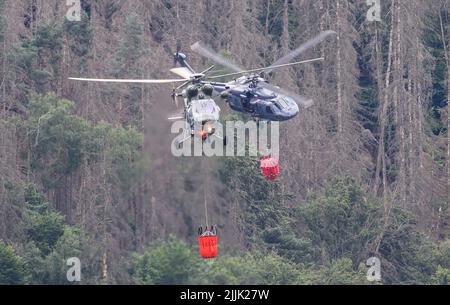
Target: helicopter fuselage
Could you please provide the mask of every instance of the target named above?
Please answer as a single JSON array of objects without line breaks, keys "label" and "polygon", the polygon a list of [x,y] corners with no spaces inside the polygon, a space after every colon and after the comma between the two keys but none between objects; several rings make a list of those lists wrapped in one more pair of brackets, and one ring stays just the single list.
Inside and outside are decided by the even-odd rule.
[{"label": "helicopter fuselage", "polygon": [[223,84],[219,83],[211,83],[216,91],[221,94],[222,98],[226,100],[231,109],[238,112],[244,113],[259,119],[271,121],[285,121],[293,118],[299,114],[299,107],[293,98],[283,95],[274,93],[270,90],[259,85],[262,82],[267,82],[261,78],[254,79],[253,77],[243,76],[231,82]]},{"label": "helicopter fuselage", "polygon": [[[220,108],[212,98],[212,96],[203,92],[202,91],[202,85],[198,84],[189,87],[183,91],[186,124],[189,126],[191,136],[194,136],[198,132],[201,137],[205,139],[215,133],[216,125],[220,117]],[[211,89],[211,93],[212,95],[212,87]]]}]

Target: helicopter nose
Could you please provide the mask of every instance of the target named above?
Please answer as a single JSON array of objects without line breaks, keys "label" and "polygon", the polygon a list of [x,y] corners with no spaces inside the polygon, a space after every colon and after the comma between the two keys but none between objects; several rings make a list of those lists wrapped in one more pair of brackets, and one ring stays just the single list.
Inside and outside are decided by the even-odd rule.
[{"label": "helicopter nose", "polygon": [[286,120],[287,120],[291,119],[295,117],[299,114],[299,110],[298,108],[296,109],[292,109],[287,113],[286,114]]},{"label": "helicopter nose", "polygon": [[290,100],[289,107],[289,108],[285,110],[284,117],[285,120],[287,120],[291,119],[295,117],[299,114],[299,107],[297,103],[293,100]]},{"label": "helicopter nose", "polygon": [[294,114],[295,117],[299,112],[299,107],[297,103],[293,103],[292,107],[292,111]]}]

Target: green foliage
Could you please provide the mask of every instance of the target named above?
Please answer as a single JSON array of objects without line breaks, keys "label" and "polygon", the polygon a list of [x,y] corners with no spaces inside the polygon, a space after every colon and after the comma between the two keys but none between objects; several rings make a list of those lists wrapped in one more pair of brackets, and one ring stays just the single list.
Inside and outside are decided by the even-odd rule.
[{"label": "green foliage", "polygon": [[82,235],[79,229],[66,226],[63,233],[56,243],[52,252],[43,260],[45,273],[39,277],[44,279],[44,284],[62,285],[69,284],[66,277],[68,267],[67,267],[66,263],[69,258],[76,257],[82,259]]},{"label": "green foliage", "polygon": [[[445,115],[443,115],[443,111],[446,106],[448,98],[447,79],[449,77],[447,67],[447,62],[444,45],[448,47],[450,44],[450,39],[448,39],[450,31],[450,10],[445,10],[444,7],[436,10],[437,13],[429,14],[426,19],[426,26],[424,31],[423,40],[425,45],[429,50],[433,58],[432,62],[428,62],[433,85],[432,100],[432,106],[429,114],[428,123],[434,134],[438,135],[445,132],[447,127],[446,124]],[[441,26],[441,20],[442,22],[442,29]]]},{"label": "green foliage", "polygon": [[223,159],[223,166],[220,170],[220,176],[222,180],[235,194],[241,202],[240,224],[242,229],[246,234],[247,242],[250,248],[264,252],[269,252],[274,251],[279,255],[290,260],[294,263],[303,264],[311,264],[317,255],[314,248],[308,238],[300,237],[295,234],[292,229],[295,222],[294,210],[288,208],[288,203],[292,200],[292,195],[284,192],[279,181],[268,181],[262,174],[259,165],[259,160],[255,158],[243,157],[236,157]]},{"label": "green foliage", "polygon": [[[41,62],[45,60],[52,65],[56,65],[62,57],[62,32],[60,27],[54,24],[48,22],[44,22],[38,26],[31,42],[37,49],[38,56]],[[56,72],[56,68],[54,71]]]},{"label": "green foliage", "polygon": [[83,253],[82,246],[83,236],[81,232],[76,228],[65,226],[64,231],[55,244],[51,252],[45,254],[38,248],[34,242],[30,242],[25,246],[24,253],[25,268],[27,272],[27,283],[37,285],[46,285],[50,284],[55,285],[62,285],[69,284],[66,277],[68,267],[66,266],[67,259],[74,257],[83,258]]},{"label": "green foliage", "polygon": [[106,161],[113,166],[107,169],[111,172],[108,176],[115,185],[119,185],[124,189],[128,189],[142,174],[144,159],[141,152],[142,135],[134,129],[114,128],[109,124],[102,122],[93,127],[90,123],[80,117],[73,114],[74,103],[66,100],[60,100],[53,92],[46,95],[34,95],[29,105],[29,116],[25,124],[24,132],[28,140],[32,156],[31,161],[32,170],[39,173],[45,188],[49,189],[61,187],[63,182],[62,178],[75,172],[85,162]]},{"label": "green foliage", "polygon": [[27,235],[29,241],[33,241],[35,244],[44,255],[46,255],[50,253],[64,232],[64,217],[58,213],[49,211],[42,214],[38,213],[31,212],[27,215],[26,220],[26,227],[25,231]]},{"label": "green foliage", "polygon": [[356,267],[364,258],[368,247],[373,241],[379,232],[381,220],[381,212],[379,208],[379,204],[372,198],[367,198],[363,190],[351,178],[345,177],[335,180],[327,189],[325,196],[317,198],[312,198],[307,205],[299,209],[299,217],[308,226],[309,236],[315,245],[321,245],[321,252],[325,251],[324,256],[332,260],[345,256],[351,256]]},{"label": "green foliage", "polygon": [[74,172],[80,166],[85,155],[91,153],[86,149],[88,146],[86,142],[89,140],[89,125],[86,121],[72,113],[74,106],[72,102],[65,100],[59,100],[55,94],[50,93],[44,96],[33,96],[29,106],[29,117],[26,123],[26,132],[32,155],[32,169],[41,173],[44,187],[48,189],[60,186],[61,178]]},{"label": "green foliage", "polygon": [[249,234],[258,233],[255,231],[276,227],[287,215],[287,210],[281,203],[292,196],[283,192],[278,181],[268,181],[261,173],[258,159],[249,157],[223,158],[223,166],[220,170],[220,176],[223,182],[238,195],[243,202],[243,208],[245,212],[242,216],[242,221],[241,225],[250,230]]},{"label": "green foliage", "polygon": [[351,259],[343,258],[335,261],[328,267],[305,267],[295,263],[273,252],[265,254],[256,251],[243,253],[229,254],[224,254],[213,260],[202,261],[197,255],[192,252],[191,247],[171,236],[167,242],[159,242],[150,246],[143,255],[135,255],[133,262],[133,275],[137,282],[143,284],[189,284],[212,285],[284,285],[307,284],[368,284],[364,268],[354,271]]},{"label": "green foliage", "polygon": [[154,284],[159,285],[164,284],[168,285],[179,284],[190,284],[193,277],[194,279],[197,274],[200,261],[190,248],[184,243],[171,236],[167,242],[156,242],[142,255],[135,255],[133,259],[133,274],[135,279],[142,284]]},{"label": "green foliage", "polygon": [[133,14],[128,16],[123,28],[124,32],[123,38],[120,42],[113,64],[113,74],[117,77],[122,77],[126,74],[130,74],[140,72],[142,68],[137,64],[143,54],[143,24],[141,23],[136,15]]},{"label": "green foliage", "polygon": [[260,253],[237,255],[235,256],[225,255],[214,260],[202,261],[197,254],[192,251],[191,247],[171,236],[168,241],[155,243],[149,247],[147,251],[142,255],[135,255],[133,261],[133,268],[132,273],[137,282],[143,284],[212,284],[216,285],[225,284],[296,284],[301,273],[296,265],[275,254],[264,255]]},{"label": "green foliage", "polygon": [[[414,225],[414,219],[405,211],[396,207],[392,209],[390,224],[385,229],[381,203],[367,195],[358,183],[348,177],[334,179],[323,195],[310,198],[307,204],[296,211],[299,223],[306,227],[308,235],[300,238],[291,230],[286,230],[287,226],[280,224],[270,229],[262,230],[261,239],[252,241],[252,251],[235,255],[225,253],[213,261],[201,262],[186,244],[174,241],[173,236],[167,244],[162,242],[152,247],[135,262],[136,278],[142,283],[173,283],[218,284],[325,284],[329,285],[370,284],[366,279],[367,268],[364,264],[368,257],[377,256],[382,260],[382,282],[386,284],[420,284],[447,283],[450,252],[448,243],[444,243],[438,247],[435,243],[417,231]],[[378,254],[374,254],[375,242],[382,235]],[[177,260],[189,262],[191,268],[177,266]]]},{"label": "green foliage", "polygon": [[312,243],[309,239],[302,237],[297,237],[294,232],[288,229],[288,226],[280,227],[263,231],[263,240],[267,245],[268,249],[275,251],[281,256],[290,260],[295,263],[307,265],[312,264],[315,262],[318,255]]},{"label": "green foliage", "polygon": [[27,274],[26,279],[26,283],[29,284],[38,285],[47,282],[47,272],[45,262],[45,257],[40,250],[33,241],[32,241],[25,244],[23,251],[23,256],[26,273]]},{"label": "green foliage", "polygon": [[36,186],[32,184],[28,184],[30,185],[25,186],[24,193],[26,206],[28,210],[39,213],[40,214],[45,213],[49,208],[49,206],[47,202],[45,202],[45,198],[43,194],[37,190]]},{"label": "green foliage", "polygon": [[200,284],[221,285],[237,285],[255,283],[257,280],[255,261],[248,252],[247,254],[240,256],[228,256],[220,257],[213,261],[205,263],[205,268],[201,277],[200,280],[205,279]]},{"label": "green foliage", "polygon": [[256,259],[256,267],[257,281],[252,284],[273,285],[288,285],[297,284],[300,276],[300,272],[296,265],[279,256],[275,254],[264,256]]},{"label": "green foliage", "polygon": [[[299,208],[298,213],[300,221],[306,225],[313,245],[321,255],[323,264],[328,264],[349,257],[352,261],[352,270],[358,270],[359,265],[369,257],[375,255],[381,259],[383,272],[382,279],[385,284],[424,284],[431,283],[439,265],[439,260],[446,256],[439,253],[437,244],[418,231],[415,225],[414,216],[402,209],[398,208],[395,204],[391,212],[388,226],[384,228],[384,221],[381,204],[372,197],[367,195],[353,179],[346,177],[336,179],[327,189],[324,195],[316,198],[311,198],[306,206]],[[375,241],[381,236],[378,254],[372,254],[376,246]],[[444,268],[448,268],[448,260],[441,263]]]},{"label": "green foliage", "polygon": [[25,245],[22,251],[25,264],[26,276],[26,282],[30,284],[67,284],[66,273],[67,269],[66,262],[68,258],[75,257],[81,258],[83,254],[82,248],[83,234],[79,229],[69,226],[64,223],[64,217],[51,209],[45,199],[43,194],[38,191],[34,185],[27,185],[25,188],[25,201],[26,203],[23,221]]},{"label": "green foliage", "polygon": [[382,259],[383,269],[383,282],[389,284],[397,283],[408,284],[426,284],[430,283],[438,265],[437,260],[439,256],[437,245],[423,234],[417,231],[415,227],[415,221],[412,215],[403,210],[396,208],[392,213],[391,223],[384,233],[379,250]]},{"label": "green foliage", "polygon": [[13,54],[9,56],[9,61],[12,63],[16,62],[15,66],[15,71],[17,82],[17,86],[22,96],[19,97],[21,102],[25,103],[27,95],[31,93],[33,89],[37,91],[43,91],[49,74],[42,70],[37,68],[37,47],[28,39],[13,48]]},{"label": "green foliage", "polygon": [[[146,54],[143,37],[144,32],[142,23],[135,14],[128,16],[123,27],[123,34],[111,65],[111,74],[116,78],[142,78],[143,72],[141,59]],[[131,84],[125,88],[121,88],[116,86],[111,86],[106,94],[116,96],[120,96],[121,107],[128,115],[124,117],[124,126],[137,126],[141,127],[142,110],[142,101],[144,89],[141,85]]]},{"label": "green foliage", "polygon": [[70,21],[67,19],[64,20],[63,26],[63,30],[66,34],[70,48],[75,55],[79,57],[84,57],[88,54],[91,47],[92,41],[92,29],[91,29],[88,15],[84,11],[81,15],[81,21]]},{"label": "green foliage", "polygon": [[3,12],[2,12],[5,1],[6,0],[0,0],[0,41],[1,43],[4,39],[4,34],[6,30],[6,23],[3,16]]},{"label": "green foliage", "polygon": [[1,239],[0,242],[0,285],[12,285],[23,284],[25,275],[24,268],[24,264],[23,259],[15,254],[13,249],[11,246],[7,246]]},{"label": "green foliage", "polygon": [[[279,284],[283,285],[294,284],[298,282],[300,275],[300,271],[296,265],[273,253],[268,255],[263,255],[259,253],[245,253],[247,254],[233,256],[227,255],[210,262],[206,262],[204,267],[203,274],[199,280],[201,284],[226,285],[274,285]],[[204,282],[200,281],[204,278]]]},{"label": "green foliage", "polygon": [[19,98],[22,103],[26,104],[28,96],[35,91],[39,93],[43,93],[50,90],[55,90],[57,84],[56,80],[59,73],[59,65],[62,55],[62,33],[60,27],[52,23],[44,22],[38,26],[33,36],[29,37],[23,38],[21,42],[15,46],[9,56],[10,65],[14,67],[15,81],[16,85],[19,90]]},{"label": "green foliage", "polygon": [[313,281],[315,284],[330,285],[367,285],[371,283],[367,281],[367,274],[366,276],[367,269],[361,268],[355,271],[353,267],[352,259],[343,257],[333,262],[330,266],[325,268],[321,268],[318,272],[312,274]]},{"label": "green foliage", "polygon": [[133,128],[128,129],[120,128],[111,129],[109,136],[110,146],[108,152],[117,174],[117,184],[121,186],[124,191],[131,188],[144,173],[145,165],[147,161],[143,156],[141,152],[141,146],[143,142],[143,135]]},{"label": "green foliage", "polygon": [[438,266],[438,267],[435,274],[433,278],[433,284],[438,285],[450,285],[450,268],[444,268],[440,266]]},{"label": "green foliage", "polygon": [[[376,67],[373,67],[375,61],[374,46],[376,39],[375,35],[371,35],[371,30],[361,32],[361,39],[358,46],[354,45],[358,56],[358,62],[360,74],[358,79],[359,81],[360,90],[358,94],[358,98],[360,105],[357,110],[357,116],[362,125],[376,135],[378,131],[378,117],[379,99],[378,84],[375,78],[376,72]],[[366,19],[360,18],[361,22]],[[365,26],[363,24],[358,26]]]}]

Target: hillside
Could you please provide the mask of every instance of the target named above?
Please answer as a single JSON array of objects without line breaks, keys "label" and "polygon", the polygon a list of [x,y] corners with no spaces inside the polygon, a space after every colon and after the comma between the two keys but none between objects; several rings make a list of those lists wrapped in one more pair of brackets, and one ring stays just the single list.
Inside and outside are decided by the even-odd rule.
[{"label": "hillside", "polygon": [[[384,284],[446,284],[450,275],[450,143],[448,139],[450,87],[450,0],[381,0],[381,21],[367,21],[368,5],[362,0],[229,0],[225,1],[163,0],[81,0],[81,21],[70,21],[65,17],[69,8],[60,0],[0,0],[0,267],[0,283],[66,284],[66,259],[77,256],[83,261],[83,284],[205,284],[205,278],[212,284],[367,284],[365,262],[372,256],[382,259]],[[297,46],[327,29],[338,33],[300,56],[299,60],[324,56],[324,61],[281,69],[270,75],[270,82],[313,99],[314,105],[280,126],[280,176],[274,183],[262,177],[257,157],[178,158],[171,155],[171,123],[165,119],[181,110],[171,101],[172,85],[102,84],[70,81],[68,77],[86,77],[151,79],[172,78],[173,54],[179,45],[195,69],[203,72],[212,63],[189,49],[192,44],[201,40],[240,66],[250,69],[268,66]],[[217,225],[219,233],[219,258],[212,263],[199,259],[196,228],[205,225],[204,200],[208,203],[209,222]],[[224,118],[236,115],[223,101],[218,101]]]}]

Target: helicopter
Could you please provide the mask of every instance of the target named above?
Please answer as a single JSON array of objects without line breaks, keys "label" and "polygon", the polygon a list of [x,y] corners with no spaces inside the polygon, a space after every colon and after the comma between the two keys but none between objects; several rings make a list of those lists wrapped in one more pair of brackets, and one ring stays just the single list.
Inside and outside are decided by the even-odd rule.
[{"label": "helicopter", "polygon": [[[307,108],[313,104],[312,100],[270,84],[264,77],[276,69],[324,60],[324,58],[318,58],[290,63],[290,61],[297,57],[302,53],[313,47],[330,36],[337,33],[333,31],[329,30],[321,33],[300,46],[275,62],[271,66],[263,68],[248,70],[241,68],[230,61],[201,42],[197,42],[191,46],[191,50],[232,71],[231,73],[221,75],[209,76],[205,74],[210,72],[211,68],[199,74],[195,73],[187,62],[187,58],[185,54],[177,52],[175,55],[176,62],[180,63],[181,67],[170,70],[179,76],[186,78],[194,78],[202,84],[208,84],[214,87],[214,91],[220,94],[220,96],[230,107],[234,111],[246,114],[256,120],[273,121],[285,121],[296,117],[300,111],[299,106]],[[230,81],[225,83],[210,81],[212,80],[233,77],[240,76]]]},{"label": "helicopter", "polygon": [[[296,57],[315,46],[336,32],[329,30],[323,32],[304,43],[278,60],[268,67],[246,70],[236,65],[201,42],[197,42],[191,46],[191,50],[232,71],[227,74],[209,76],[215,66],[213,66],[200,73],[196,72],[188,63],[186,55],[177,47],[177,51],[174,55],[174,63],[181,66],[170,70],[170,71],[182,78],[176,79],[152,79],[148,80],[124,79],[68,78],[72,80],[81,81],[116,83],[161,84],[168,84],[183,83],[173,90],[172,97],[177,103],[177,97],[184,97],[184,114],[169,119],[173,120],[178,119],[185,119],[186,123],[190,128],[186,135],[184,141],[195,135],[195,125],[200,123],[203,127],[199,134],[204,140],[215,133],[214,125],[218,122],[220,115],[220,109],[215,102],[213,92],[217,93],[225,100],[232,110],[249,115],[256,120],[275,121],[285,121],[296,117],[300,111],[300,107],[308,108],[313,104],[312,100],[304,97],[271,84],[264,78],[274,70],[281,68],[324,60],[324,58],[318,58],[294,62],[290,62]],[[228,82],[217,82],[213,80],[236,77]]]},{"label": "helicopter", "polygon": [[201,140],[205,141],[213,136],[218,138],[226,143],[226,138],[216,133],[216,127],[220,118],[220,108],[213,98],[214,87],[209,84],[200,82],[207,72],[214,68],[214,65],[199,74],[191,67],[187,61],[187,56],[180,52],[180,47],[178,44],[177,51],[174,55],[174,65],[180,64],[182,68],[173,68],[170,71],[181,76],[188,80],[178,87],[173,89],[172,98],[175,102],[178,109],[178,97],[183,97],[183,104],[184,110],[182,115],[178,116],[170,117],[169,120],[179,120],[184,119],[186,124],[186,128],[184,128],[184,138],[176,144],[179,148],[183,142],[189,140],[197,134],[200,136]]},{"label": "helicopter", "polygon": [[185,127],[183,130],[183,139],[175,144],[180,147],[182,143],[189,140],[197,134],[203,142],[214,136],[221,140],[223,140],[226,146],[226,138],[216,133],[216,127],[220,118],[220,108],[216,103],[213,98],[214,87],[208,84],[202,84],[196,83],[190,85],[180,93],[174,92],[172,96],[175,100],[181,96],[183,97],[184,107],[183,115],[171,117],[167,119],[176,121],[183,119],[185,120]]},{"label": "helicopter", "polygon": [[[162,84],[184,82],[181,86],[173,90],[172,97],[177,107],[179,103],[178,98],[183,96],[183,113],[167,118],[174,121],[185,120],[185,126],[183,130],[184,138],[176,144],[179,148],[183,142],[190,140],[197,134],[203,142],[211,138],[210,137],[215,136],[226,143],[226,138],[216,134],[216,126],[220,117],[220,108],[212,97],[214,90],[213,86],[200,81],[208,71],[214,68],[213,66],[199,74],[187,63],[185,55],[178,50],[174,57],[174,64],[180,63],[184,69],[188,69],[189,72],[181,75],[186,78],[180,79],[134,80],[135,79],[102,79],[80,78],[68,78],[71,80],[93,82],[116,83]],[[183,71],[178,68],[174,68],[170,70],[178,75]]]}]

